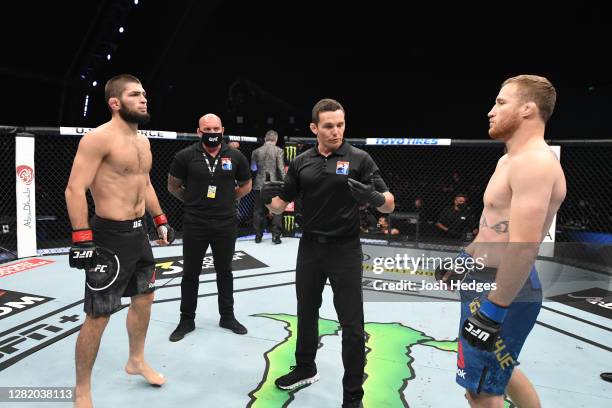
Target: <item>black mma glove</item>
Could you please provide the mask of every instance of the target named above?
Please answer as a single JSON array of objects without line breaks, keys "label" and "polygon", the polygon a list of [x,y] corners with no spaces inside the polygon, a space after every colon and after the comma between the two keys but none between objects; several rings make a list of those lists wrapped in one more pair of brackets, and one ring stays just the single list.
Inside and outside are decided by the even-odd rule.
[{"label": "black mma glove", "polygon": [[265,204],[270,204],[273,198],[280,195],[284,188],[284,181],[270,181],[270,174],[266,172],[266,179],[264,183],[260,192],[262,201]]},{"label": "black mma glove", "polygon": [[358,181],[348,177],[348,185],[350,189],[352,195],[358,203],[367,203],[373,207],[377,208],[385,204],[386,200],[383,194],[380,193],[375,190],[373,185],[371,184],[366,185]]},{"label": "black mma glove", "polygon": [[167,217],[163,213],[153,217],[153,219],[159,240],[167,241],[169,245],[174,241],[175,237],[175,231],[168,223]]},{"label": "black mma glove", "polygon": [[69,251],[69,266],[72,268],[82,269],[87,270],[93,268],[96,264],[97,252],[97,248],[93,241],[93,233],[91,229],[81,229],[72,231],[72,245]]},{"label": "black mma glove", "polygon": [[462,337],[471,345],[476,348],[488,351],[493,351],[501,330],[501,326],[507,314],[508,308],[497,305],[486,299],[478,310],[474,315],[469,317],[463,324]]}]

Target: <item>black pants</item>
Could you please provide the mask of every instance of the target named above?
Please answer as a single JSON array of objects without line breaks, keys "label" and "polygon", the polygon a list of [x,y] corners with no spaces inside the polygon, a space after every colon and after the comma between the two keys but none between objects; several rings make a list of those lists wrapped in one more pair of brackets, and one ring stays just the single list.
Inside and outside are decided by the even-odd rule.
[{"label": "black pants", "polygon": [[237,222],[235,216],[228,219],[199,221],[197,223],[189,222],[186,217],[184,224],[183,237],[183,249],[184,267],[181,285],[181,317],[185,319],[194,319],[197,306],[199,281],[199,276],[202,270],[203,259],[210,244],[212,251],[217,284],[219,312],[222,318],[233,316],[233,276],[231,267],[235,246],[237,231]]},{"label": "black pants", "polygon": [[[254,201],[253,224],[254,230],[257,235],[262,235],[265,227],[267,218],[266,216],[268,211],[261,199],[260,190],[254,190]],[[272,222],[271,231],[274,236],[280,236],[282,232],[282,214],[272,214]]]},{"label": "black pants", "polygon": [[362,250],[359,238],[355,237],[344,241],[328,243],[321,243],[301,238],[299,246],[296,271],[296,288],[298,308],[298,319],[297,342],[295,356],[297,365],[315,368],[315,358],[319,342],[318,325],[319,311],[322,301],[322,294],[325,283],[329,279],[334,295],[334,304],[342,330],[342,358],[345,371],[343,379],[344,401],[360,400],[363,395],[362,383],[364,374],[365,356],[364,321],[362,288]]}]

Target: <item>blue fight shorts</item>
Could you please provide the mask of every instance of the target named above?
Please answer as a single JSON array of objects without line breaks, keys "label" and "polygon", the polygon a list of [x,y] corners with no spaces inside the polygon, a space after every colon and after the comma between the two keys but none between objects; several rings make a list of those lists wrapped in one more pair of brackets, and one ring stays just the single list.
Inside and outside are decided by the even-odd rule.
[{"label": "blue fight shorts", "polygon": [[[495,395],[504,395],[514,367],[519,364],[518,360],[519,354],[528,335],[534,326],[542,304],[542,289],[535,266],[533,266],[529,277],[513,303],[509,306],[507,315],[502,325],[501,334],[492,353],[473,347],[465,341],[462,334],[463,322],[478,310],[482,301],[486,299],[489,291],[461,290],[461,318],[459,328],[459,334],[456,381],[459,385],[473,393],[485,393]],[[496,269],[486,268],[482,271],[472,270],[462,283],[491,283],[495,281]]]}]

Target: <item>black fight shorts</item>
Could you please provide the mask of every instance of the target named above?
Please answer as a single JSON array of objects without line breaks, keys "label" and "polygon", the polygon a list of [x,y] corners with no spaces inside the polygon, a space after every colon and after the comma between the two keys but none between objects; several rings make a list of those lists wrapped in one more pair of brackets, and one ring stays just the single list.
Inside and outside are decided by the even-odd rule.
[{"label": "black fight shorts", "polygon": [[155,262],[143,218],[126,221],[112,221],[95,216],[92,225],[94,242],[100,249],[96,267],[85,272],[87,277],[85,286],[84,307],[85,313],[94,317],[112,314],[121,308],[121,297],[130,297],[141,294],[152,293],[155,289]]}]

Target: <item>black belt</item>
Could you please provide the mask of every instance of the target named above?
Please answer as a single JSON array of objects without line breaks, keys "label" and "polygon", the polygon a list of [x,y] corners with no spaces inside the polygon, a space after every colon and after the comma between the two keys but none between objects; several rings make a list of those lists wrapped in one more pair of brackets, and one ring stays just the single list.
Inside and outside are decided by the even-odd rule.
[{"label": "black belt", "polygon": [[358,236],[345,236],[341,237],[335,236],[327,236],[323,235],[304,232],[302,237],[307,240],[319,243],[330,243],[343,242],[358,239]]}]

